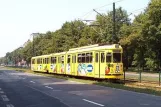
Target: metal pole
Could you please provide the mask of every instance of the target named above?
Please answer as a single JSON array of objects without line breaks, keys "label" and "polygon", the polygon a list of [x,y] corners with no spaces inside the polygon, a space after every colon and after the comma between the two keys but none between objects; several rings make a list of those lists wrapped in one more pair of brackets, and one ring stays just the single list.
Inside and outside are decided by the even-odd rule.
[{"label": "metal pole", "polygon": [[141,69],[140,71],[140,84],[141,82]]},{"label": "metal pole", "polygon": [[160,77],[160,71],[161,73],[160,69],[161,71],[160,66],[160,61],[159,54],[159,50],[158,52],[158,57],[159,61],[158,65],[159,71],[159,87],[160,85],[160,80],[161,82]]},{"label": "metal pole", "polygon": [[124,85],[125,83],[125,79],[126,81],[125,76],[125,69],[124,72]]},{"label": "metal pole", "polygon": [[114,40],[116,35],[115,34],[115,3],[113,3],[113,33],[112,38],[113,44],[115,40]]},{"label": "metal pole", "polygon": [[161,77],[160,74],[161,72],[159,68],[159,87],[160,85],[161,80],[160,77]]}]

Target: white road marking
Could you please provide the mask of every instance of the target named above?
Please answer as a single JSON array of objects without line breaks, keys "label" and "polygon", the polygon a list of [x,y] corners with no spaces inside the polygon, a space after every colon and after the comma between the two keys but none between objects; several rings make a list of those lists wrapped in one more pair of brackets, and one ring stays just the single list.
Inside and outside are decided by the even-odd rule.
[{"label": "white road marking", "polygon": [[6,104],[6,107],[14,107],[14,105],[10,104]]},{"label": "white road marking", "polygon": [[103,105],[92,101],[85,99],[81,99],[83,100],[90,103],[101,106],[105,106]]},{"label": "white road marking", "polygon": [[52,87],[46,86],[45,85],[46,88],[53,89]]},{"label": "white road marking", "polygon": [[56,97],[54,97],[44,92],[30,86],[26,85],[28,87],[41,93],[53,98],[57,99],[62,103],[68,106],[68,107],[72,107],[71,106],[67,104],[60,99]]},{"label": "white road marking", "polygon": [[52,90],[55,91],[63,91],[61,90]]},{"label": "white road marking", "polygon": [[34,81],[30,81],[32,83],[36,83]]},{"label": "white road marking", "polygon": [[145,106],[149,106],[149,104],[139,104]]},{"label": "white road marking", "polygon": [[5,92],[1,91],[0,92],[2,94]]},{"label": "white road marking", "polygon": [[6,95],[1,95],[1,96],[4,102],[5,101],[10,101],[7,97]]}]

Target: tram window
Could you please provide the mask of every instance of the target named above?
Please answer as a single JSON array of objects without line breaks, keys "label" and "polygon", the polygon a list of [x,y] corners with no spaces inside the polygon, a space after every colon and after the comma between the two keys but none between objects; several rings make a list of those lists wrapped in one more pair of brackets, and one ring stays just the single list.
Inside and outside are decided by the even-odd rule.
[{"label": "tram window", "polygon": [[106,62],[111,62],[112,54],[111,53],[107,53],[106,56]]},{"label": "tram window", "polygon": [[51,57],[51,63],[53,63],[53,57]]},{"label": "tram window", "polygon": [[91,64],[92,60],[92,53],[90,53],[89,56],[89,61]]},{"label": "tram window", "polygon": [[74,56],[72,56],[72,63],[74,63]]},{"label": "tram window", "polygon": [[57,57],[54,57],[54,63],[58,62],[57,61]]},{"label": "tram window", "polygon": [[40,59],[38,59],[37,64],[40,64]]},{"label": "tram window", "polygon": [[89,63],[89,53],[86,53],[86,63]]},{"label": "tram window", "polygon": [[46,64],[48,64],[48,58],[46,58]]},{"label": "tram window", "polygon": [[47,64],[49,64],[49,58],[47,58]]},{"label": "tram window", "polygon": [[45,64],[45,59],[43,59],[43,64]]},{"label": "tram window", "polygon": [[40,60],[40,64],[42,64],[42,57]]},{"label": "tram window", "polygon": [[57,63],[57,57],[55,57],[55,63]]},{"label": "tram window", "polygon": [[73,63],[76,63],[76,56],[73,56],[72,59]]},{"label": "tram window", "polygon": [[82,63],[85,63],[86,61],[86,54],[82,54]]},{"label": "tram window", "polygon": [[35,64],[35,59],[32,59],[32,64]]},{"label": "tram window", "polygon": [[96,53],[95,57],[95,61],[98,62],[98,53]]},{"label": "tram window", "polygon": [[39,64],[39,59],[37,59],[37,64]]},{"label": "tram window", "polygon": [[78,54],[78,63],[81,63],[82,61],[82,55],[80,54]]},{"label": "tram window", "polygon": [[120,63],[121,61],[121,53],[113,53],[113,62],[116,63]]},{"label": "tram window", "polygon": [[51,63],[53,63],[53,57],[51,57]]},{"label": "tram window", "polygon": [[101,61],[102,63],[105,62],[105,57],[104,53],[101,53]]},{"label": "tram window", "polygon": [[74,57],[74,63],[76,63],[76,54]]},{"label": "tram window", "polygon": [[56,57],[51,57],[51,63],[56,63]]},{"label": "tram window", "polygon": [[68,55],[68,58],[67,63],[70,63],[70,55]]},{"label": "tram window", "polygon": [[51,62],[53,65],[54,61],[54,57],[51,57]]},{"label": "tram window", "polygon": [[62,56],[61,59],[61,63],[64,63],[64,56]]},{"label": "tram window", "polygon": [[46,65],[48,62],[47,61],[47,57],[46,60]]},{"label": "tram window", "polygon": [[72,63],[76,63],[76,56],[72,56]]}]

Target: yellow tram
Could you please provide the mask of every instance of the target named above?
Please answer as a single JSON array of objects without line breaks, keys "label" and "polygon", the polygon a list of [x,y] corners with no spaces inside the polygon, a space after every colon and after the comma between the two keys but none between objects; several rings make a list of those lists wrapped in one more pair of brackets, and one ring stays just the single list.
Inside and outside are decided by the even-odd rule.
[{"label": "yellow tram", "polygon": [[59,53],[55,53],[47,55],[32,57],[31,62],[31,70],[33,71],[37,71],[50,73],[63,74],[75,76],[80,76],[97,78],[110,79],[119,79],[123,78],[123,70],[122,55],[123,51],[122,47],[118,44],[110,44],[106,45],[94,44],[96,45],[84,46],[82,47],[69,49],[69,51]]}]

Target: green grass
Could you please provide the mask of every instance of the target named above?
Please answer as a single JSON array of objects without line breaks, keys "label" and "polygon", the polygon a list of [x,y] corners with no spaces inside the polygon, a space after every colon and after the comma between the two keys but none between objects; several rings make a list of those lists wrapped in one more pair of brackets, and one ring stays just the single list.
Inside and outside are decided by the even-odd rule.
[{"label": "green grass", "polygon": [[6,69],[14,70],[16,71],[27,72],[36,74],[50,77],[62,79],[75,81],[84,83],[89,84],[99,85],[102,86],[115,88],[120,89],[131,91],[143,93],[151,94],[159,96],[161,96],[161,91],[155,90],[155,88],[153,88],[153,89],[149,87],[150,88],[141,88],[131,87],[124,84],[118,84],[106,82],[104,81],[100,82],[92,80],[77,79],[75,78],[67,77],[59,75],[55,75],[40,73],[32,72],[31,70],[27,69],[17,68],[7,67]]},{"label": "green grass", "polygon": [[[158,82],[159,78],[159,74],[158,73],[158,77],[153,77],[147,76],[143,74],[141,76],[141,80],[145,81]],[[132,79],[139,80],[140,78],[139,74],[137,75],[126,75],[126,79]]]},{"label": "green grass", "polygon": [[102,82],[101,83],[99,82],[95,84],[98,85],[109,87],[121,89],[131,91],[143,93],[152,94],[154,95],[161,96],[161,91],[159,91],[147,88],[138,88],[126,86],[123,84],[117,84]]}]

